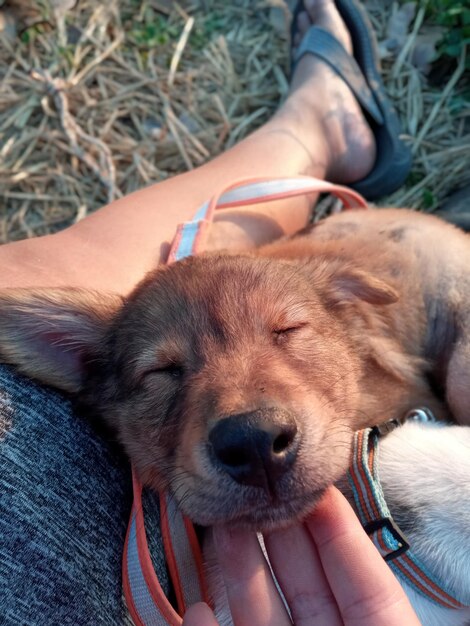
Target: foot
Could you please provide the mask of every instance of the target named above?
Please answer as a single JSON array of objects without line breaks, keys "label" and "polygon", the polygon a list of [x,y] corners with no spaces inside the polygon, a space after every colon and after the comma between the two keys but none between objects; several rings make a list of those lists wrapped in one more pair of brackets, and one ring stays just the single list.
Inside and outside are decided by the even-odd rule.
[{"label": "foot", "polygon": [[[297,65],[292,78],[290,95],[273,120],[288,125],[290,131],[308,149],[313,166],[318,166],[318,155],[326,154],[324,165],[327,180],[344,184],[360,180],[368,174],[374,165],[376,153],[374,137],[358,103],[347,85],[326,63],[306,53]],[[293,44],[294,55],[304,35],[312,24],[319,26],[333,34],[348,52],[352,54],[352,46],[349,33],[337,9],[333,0],[304,0],[305,10],[298,15],[297,22],[298,33]]]}]

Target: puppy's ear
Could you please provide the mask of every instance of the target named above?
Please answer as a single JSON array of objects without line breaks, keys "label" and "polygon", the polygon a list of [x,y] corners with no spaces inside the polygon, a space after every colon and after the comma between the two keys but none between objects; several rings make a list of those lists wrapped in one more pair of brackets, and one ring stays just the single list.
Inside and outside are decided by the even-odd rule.
[{"label": "puppy's ear", "polygon": [[112,319],[124,303],[120,296],[112,294],[105,295],[85,290],[65,288],[61,289],[8,289],[0,292],[0,360],[17,366],[22,373],[65,391],[76,392],[80,389],[82,382],[84,360],[96,354],[105,332]]},{"label": "puppy's ear", "polygon": [[354,299],[359,299],[374,305],[385,305],[397,302],[399,298],[398,292],[392,287],[383,281],[364,271],[357,269],[350,269],[338,274],[334,277],[333,284],[336,298],[341,302],[350,301]]},{"label": "puppy's ear", "polygon": [[398,291],[382,280],[361,269],[345,265],[339,260],[329,260],[318,264],[316,270],[317,278],[322,284],[328,300],[334,304],[344,304],[358,299],[374,305],[385,305],[397,302],[399,298]]}]

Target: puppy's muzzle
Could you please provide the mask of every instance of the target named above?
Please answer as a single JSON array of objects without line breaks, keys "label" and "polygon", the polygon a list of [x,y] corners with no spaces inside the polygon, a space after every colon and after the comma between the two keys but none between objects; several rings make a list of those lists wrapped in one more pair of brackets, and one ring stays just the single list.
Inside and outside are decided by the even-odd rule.
[{"label": "puppy's muzzle", "polygon": [[276,494],[276,486],[294,463],[299,445],[299,438],[296,420],[288,413],[278,409],[262,409],[256,411],[222,418],[209,432],[209,443],[211,447],[211,455],[214,465],[223,470],[239,484],[260,487],[269,492],[272,496]]}]

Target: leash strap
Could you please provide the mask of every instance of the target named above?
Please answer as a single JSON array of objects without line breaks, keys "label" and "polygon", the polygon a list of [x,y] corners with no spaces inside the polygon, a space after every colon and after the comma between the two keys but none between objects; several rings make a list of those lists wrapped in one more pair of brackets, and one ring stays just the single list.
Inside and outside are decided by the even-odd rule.
[{"label": "leash strap", "polygon": [[133,470],[132,477],[134,499],[125,541],[122,566],[123,590],[129,612],[136,626],[180,626],[182,621],[167,599],[162,589],[152,564],[149,551],[145,529],[142,502],[142,487]]},{"label": "leash strap", "polygon": [[[354,496],[357,514],[365,530],[396,576],[409,585],[418,593],[442,607],[454,609],[466,608],[465,606],[447,590],[412,552],[406,538],[394,521],[385,501],[379,475],[379,439],[386,433],[400,425],[395,419],[381,427],[368,428],[357,432],[354,437],[352,462],[348,477]],[[418,409],[411,412],[407,417],[419,422],[435,421],[431,413],[426,409]]]},{"label": "leash strap", "polygon": [[[167,494],[160,494],[161,528],[166,560],[177,603],[177,612],[166,597],[153,567],[148,548],[142,504],[142,486],[133,470],[133,484],[134,500],[125,542],[122,566],[123,590],[129,612],[136,626],[180,626],[185,610],[192,604],[202,600],[210,605],[202,567],[202,557],[198,541],[192,524],[178,509],[174,500]],[[310,177],[299,177],[268,179],[243,179],[217,191],[196,213],[193,220],[179,225],[169,254],[168,263],[172,263],[199,252],[216,209],[250,205],[268,201],[320,192],[331,193],[341,200],[345,208],[367,208],[367,203],[359,194],[347,188]]]},{"label": "leash strap", "polygon": [[169,255],[168,263],[174,262],[201,251],[201,244],[213,219],[215,210],[245,206],[313,193],[331,193],[341,200],[345,209],[356,208],[368,209],[366,201],[356,192],[345,187],[305,176],[298,177],[267,179],[242,179],[216,192],[210,200],[200,207],[191,221],[178,225],[176,234]]}]

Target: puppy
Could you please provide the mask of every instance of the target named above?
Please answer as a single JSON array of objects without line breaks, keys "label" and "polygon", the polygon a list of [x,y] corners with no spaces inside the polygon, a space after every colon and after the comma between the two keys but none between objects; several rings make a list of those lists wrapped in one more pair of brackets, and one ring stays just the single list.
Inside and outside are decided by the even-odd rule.
[{"label": "puppy", "polygon": [[283,523],[310,510],[325,487],[338,479],[348,466],[353,431],[401,416],[415,405],[429,406],[436,416],[469,424],[470,315],[470,239],[465,234],[431,216],[396,210],[345,212],[325,220],[299,236],[274,243],[251,254],[210,254],[189,258],[149,274],[128,298],[69,289],[4,291],[0,296],[0,354],[27,374],[66,391],[77,393],[82,410],[102,417],[116,431],[144,483],[172,491],[186,514],[202,525],[228,521],[260,528]]},{"label": "puppy", "polygon": [[71,289],[6,290],[0,296],[0,355],[26,374],[77,396],[80,408],[89,415],[100,416],[116,431],[144,484],[171,491],[185,513],[198,524],[230,523],[264,529],[285,524],[310,510],[327,486],[337,481],[348,468],[353,432],[397,417],[419,404],[427,406],[441,419],[452,419],[461,424],[470,424],[470,390],[466,380],[470,364],[470,273],[470,238],[458,230],[433,217],[401,210],[349,211],[327,219],[295,237],[276,242],[250,254],[205,254],[151,272],[128,298]]}]

